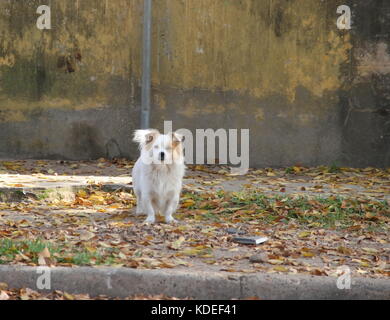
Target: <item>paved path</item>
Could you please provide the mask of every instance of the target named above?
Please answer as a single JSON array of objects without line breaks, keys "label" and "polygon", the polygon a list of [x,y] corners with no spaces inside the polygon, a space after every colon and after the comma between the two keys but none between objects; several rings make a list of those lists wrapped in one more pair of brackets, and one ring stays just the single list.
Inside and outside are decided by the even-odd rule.
[{"label": "paved path", "polygon": [[[390,201],[390,171],[370,168],[360,170],[348,168],[340,172],[335,173],[327,172],[327,168],[303,168],[295,167],[294,174],[286,173],[286,169],[274,169],[250,170],[246,176],[232,176],[227,168],[216,166],[212,167],[198,166],[188,168],[184,183],[185,189],[194,191],[216,191],[220,190],[231,191],[238,191],[251,189],[269,195],[290,195],[314,197],[327,197],[332,195],[348,197],[362,197],[373,199]],[[131,173],[132,163],[123,161],[118,163],[114,163],[106,161],[75,162],[53,161],[41,161],[28,160],[24,161],[0,161],[0,192],[7,193],[18,191],[22,193],[36,193],[43,190],[52,190],[77,191],[92,185],[106,185],[108,190],[113,189],[117,186],[127,189],[131,188]]]}]

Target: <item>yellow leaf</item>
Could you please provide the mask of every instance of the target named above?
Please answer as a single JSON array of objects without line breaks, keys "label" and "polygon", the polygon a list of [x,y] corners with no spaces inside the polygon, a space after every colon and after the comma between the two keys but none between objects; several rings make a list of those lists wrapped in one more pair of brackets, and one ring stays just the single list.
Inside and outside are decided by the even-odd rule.
[{"label": "yellow leaf", "polygon": [[8,284],[1,282],[0,283],[0,290],[7,290],[8,288]]},{"label": "yellow leaf", "polygon": [[198,256],[204,258],[211,258],[212,256],[211,251],[212,253],[211,249],[205,246],[198,246],[194,248],[188,248],[181,251],[182,254],[188,256]]},{"label": "yellow leaf", "polygon": [[87,192],[85,190],[82,190],[78,191],[77,195],[82,198],[87,198],[88,196]]},{"label": "yellow leaf", "polygon": [[365,267],[370,267],[370,266],[369,262],[363,260],[357,259],[353,259],[351,260],[360,264],[360,266]]},{"label": "yellow leaf", "polygon": [[189,229],[189,227],[184,225],[182,225],[177,228],[177,229],[181,231],[185,231]]},{"label": "yellow leaf", "polygon": [[72,295],[65,292],[64,294],[64,298],[67,300],[75,300],[75,297]]},{"label": "yellow leaf", "polygon": [[310,232],[305,231],[301,232],[298,236],[300,237],[298,238],[305,238],[310,236],[312,234]]},{"label": "yellow leaf", "polygon": [[182,207],[187,208],[188,208],[195,205],[195,201],[191,199],[188,199],[184,201],[182,205]]},{"label": "yellow leaf", "polygon": [[284,260],[280,259],[269,259],[267,262],[274,265],[280,265],[284,263]]},{"label": "yellow leaf", "polygon": [[185,239],[182,235],[180,238],[172,243],[170,247],[171,248],[175,250],[178,250],[181,246],[185,240]]},{"label": "yellow leaf", "polygon": [[194,249],[185,249],[187,250],[183,250],[182,253],[185,255],[190,256],[194,256],[198,255],[199,251],[200,250]]},{"label": "yellow leaf", "polygon": [[105,204],[105,200],[103,196],[99,195],[93,195],[89,197],[88,200],[90,200],[92,203],[100,205],[98,204]]},{"label": "yellow leaf", "polygon": [[272,269],[279,272],[286,272],[290,271],[285,267],[283,266],[277,266]]},{"label": "yellow leaf", "polygon": [[251,173],[256,175],[259,174],[263,174],[264,171],[262,170],[256,170]]},{"label": "yellow leaf", "polygon": [[307,257],[314,257],[315,255],[315,253],[308,251],[302,251],[302,256]]},{"label": "yellow leaf", "polygon": [[86,250],[87,250],[91,253],[95,253],[97,249],[94,247],[87,245],[84,246]]},{"label": "yellow leaf", "polygon": [[110,225],[111,227],[120,228],[127,228],[133,225],[133,223],[131,222],[111,222]]}]

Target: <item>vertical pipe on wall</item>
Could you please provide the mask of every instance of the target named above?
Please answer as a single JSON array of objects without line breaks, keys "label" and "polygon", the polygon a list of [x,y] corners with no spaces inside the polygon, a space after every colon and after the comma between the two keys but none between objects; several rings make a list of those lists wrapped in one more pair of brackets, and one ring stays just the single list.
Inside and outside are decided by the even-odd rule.
[{"label": "vertical pipe on wall", "polygon": [[141,110],[141,128],[145,129],[149,128],[150,124],[151,95],[151,52],[152,42],[151,38],[152,18],[152,0],[144,0],[144,8],[143,31],[143,42],[142,59],[143,63],[142,78],[142,87]]}]

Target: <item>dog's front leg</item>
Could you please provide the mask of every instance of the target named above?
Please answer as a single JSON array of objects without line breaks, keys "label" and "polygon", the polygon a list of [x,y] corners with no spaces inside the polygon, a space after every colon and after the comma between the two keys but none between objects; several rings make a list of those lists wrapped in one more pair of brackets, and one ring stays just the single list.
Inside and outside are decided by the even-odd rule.
[{"label": "dog's front leg", "polygon": [[137,201],[136,210],[136,211],[135,215],[137,216],[142,214],[145,213],[142,206],[142,201],[141,192],[137,190],[135,192]]},{"label": "dog's front leg", "polygon": [[144,223],[148,223],[152,224],[155,223],[155,211],[151,202],[152,201],[144,200],[142,202],[142,206],[145,211],[146,215],[147,213],[147,218],[144,222]]},{"label": "dog's front leg", "polygon": [[179,200],[179,198],[178,197],[174,197],[174,198],[169,201],[168,201],[167,205],[165,209],[165,213],[164,214],[166,223],[175,223],[178,221],[174,219],[172,215],[174,214],[178,206]]}]

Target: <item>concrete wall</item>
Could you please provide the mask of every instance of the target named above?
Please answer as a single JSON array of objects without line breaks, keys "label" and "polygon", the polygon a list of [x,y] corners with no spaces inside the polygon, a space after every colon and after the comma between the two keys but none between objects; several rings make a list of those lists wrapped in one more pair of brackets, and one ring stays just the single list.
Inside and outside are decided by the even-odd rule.
[{"label": "concrete wall", "polygon": [[[153,91],[152,126],[162,129],[164,120],[172,120],[175,128],[249,128],[251,133],[251,166],[287,166],[299,163],[305,165],[333,164],[359,166],[390,166],[390,3],[385,0],[325,1],[313,0],[154,0],[153,51]],[[2,0],[0,4],[0,158],[52,158],[85,159],[103,157],[137,157],[136,147],[131,143],[131,131],[139,126],[143,0],[53,0],[43,3],[38,0]],[[50,4],[52,13],[52,29],[41,31],[36,28],[36,8],[42,4]],[[342,4],[350,5],[353,15],[353,30],[338,30],[336,8]]]}]

